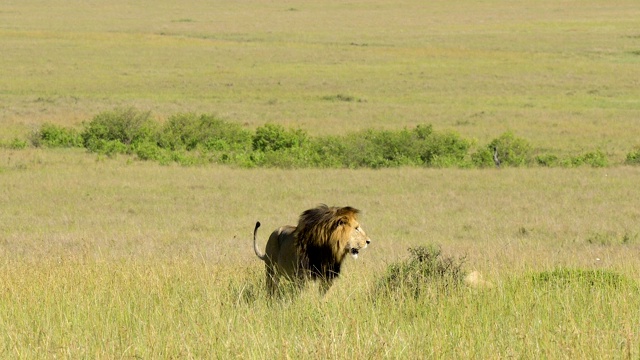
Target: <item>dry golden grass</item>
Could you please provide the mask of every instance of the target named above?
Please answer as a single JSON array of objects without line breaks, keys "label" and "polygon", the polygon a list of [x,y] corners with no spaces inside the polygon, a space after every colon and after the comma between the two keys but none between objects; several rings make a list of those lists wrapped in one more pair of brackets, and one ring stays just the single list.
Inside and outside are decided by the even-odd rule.
[{"label": "dry golden grass", "polygon": [[[259,219],[266,227],[276,227],[286,223],[295,223],[300,212],[321,202],[338,205],[347,204],[363,209],[363,222],[386,257],[375,260],[388,260],[404,254],[406,247],[426,242],[440,243],[456,252],[480,252],[475,261],[486,259],[511,267],[563,264],[587,265],[599,258],[602,265],[617,266],[607,255],[632,256],[626,249],[639,243],[637,223],[640,213],[632,200],[638,195],[636,183],[640,170],[633,167],[601,169],[545,169],[457,170],[453,169],[319,170],[254,170],[227,168],[222,166],[189,168],[134,161],[126,158],[106,159],[77,150],[3,150],[2,181],[4,249],[36,258],[73,253],[109,258],[168,255],[181,252],[210,261],[214,253],[226,255],[216,261],[232,262],[253,253],[248,244],[254,222]],[[572,252],[563,253],[564,247],[572,247]],[[518,259],[511,259],[516,252]]]},{"label": "dry golden grass", "polygon": [[[638,281],[640,169],[623,166],[603,169],[487,169],[290,170],[163,166],[124,158],[106,159],[77,150],[29,149],[16,151],[0,148],[0,347],[1,358],[571,358],[637,358],[640,354]],[[101,111],[120,106],[151,110],[161,119],[178,112],[214,112],[252,128],[270,122],[303,128],[313,135],[334,134],[366,128],[397,128],[423,123],[454,130],[483,144],[509,129],[536,147],[560,154],[602,149],[617,164],[637,142],[639,8],[635,0],[564,2],[551,1],[418,1],[347,3],[340,1],[281,3],[258,1],[123,2],[52,1],[9,2],[0,8],[0,142],[25,137],[44,122],[76,127]],[[343,275],[323,300],[311,289],[297,298],[268,305],[263,286],[263,270],[251,247],[251,232],[257,219],[267,228],[295,222],[300,212],[321,202],[333,205],[351,205],[363,210],[362,223],[374,242],[356,261],[347,261]],[[467,255],[466,269],[479,272],[495,287],[483,290],[466,288],[415,298],[389,299],[370,292],[387,265],[407,256],[407,247],[434,243],[450,256]],[[601,270],[630,280],[620,284],[534,283],[535,274],[559,267]],[[360,101],[334,101],[341,94]]]},{"label": "dry golden grass", "polygon": [[[560,267],[598,269],[619,273],[637,283],[638,221],[640,214],[632,199],[638,198],[639,169],[628,167],[605,169],[527,169],[477,170],[394,169],[380,170],[251,170],[222,167],[180,167],[133,161],[126,158],[104,159],[75,150],[3,150],[0,177],[1,200],[0,237],[0,322],[6,331],[0,339],[0,355],[19,358],[68,357],[271,357],[512,357],[622,357],[639,354],[636,330],[640,297],[636,287],[598,287],[534,285],[526,280],[531,273]],[[374,242],[356,261],[347,261],[343,275],[323,301],[312,288],[297,299],[269,305],[264,291],[262,263],[256,259],[251,246],[252,225],[259,220],[268,228],[294,222],[301,211],[320,202],[351,205],[363,209],[362,222]],[[396,301],[370,294],[372,286],[390,263],[407,257],[406,247],[438,243],[449,256],[467,255],[466,269],[479,271],[495,286],[487,291],[464,289],[450,293]],[[267,237],[259,237],[263,247]]]}]

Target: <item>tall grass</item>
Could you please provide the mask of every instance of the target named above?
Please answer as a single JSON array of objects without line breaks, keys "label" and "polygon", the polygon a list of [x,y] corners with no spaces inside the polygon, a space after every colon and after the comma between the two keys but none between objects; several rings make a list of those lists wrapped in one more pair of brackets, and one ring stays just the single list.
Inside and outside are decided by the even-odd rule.
[{"label": "tall grass", "polygon": [[116,357],[189,358],[231,357],[254,358],[279,357],[311,357],[352,358],[357,357],[484,358],[509,357],[636,358],[640,351],[637,327],[639,293],[637,285],[625,285],[614,288],[603,285],[538,283],[516,274],[504,279],[499,287],[488,291],[472,291],[462,288],[429,296],[400,298],[368,297],[368,283],[357,280],[357,276],[348,276],[349,285],[342,285],[321,301],[315,291],[306,292],[298,299],[269,304],[257,271],[248,268],[222,269],[184,260],[169,263],[150,261],[106,262],[95,261],[40,262],[36,265],[15,263],[4,265],[2,283],[6,290],[0,297],[0,320],[5,330],[0,338],[0,353],[5,357],[21,358],[80,357],[112,358]]},{"label": "tall grass", "polygon": [[[595,169],[508,168],[499,170],[422,169],[414,168],[369,170],[327,169],[286,170],[164,166],[122,158],[102,159],[87,156],[82,150],[2,149],[0,192],[3,211],[0,223],[0,323],[4,331],[0,338],[0,356],[13,358],[216,357],[428,357],[545,357],[634,358],[640,355],[638,325],[637,209],[628,199],[637,197],[638,168],[630,167]],[[313,288],[302,292],[299,298],[270,303],[264,289],[264,265],[256,259],[251,246],[251,229],[257,219],[270,228],[294,222],[301,211],[320,202],[352,205],[364,210],[360,221],[374,242],[356,261],[346,261],[341,277],[324,299]],[[384,296],[375,287],[389,268],[408,259],[407,247],[438,245],[444,258],[466,256],[462,271],[479,270],[495,287],[477,290],[463,285],[440,292],[437,280],[421,282],[419,296]],[[266,236],[258,239],[260,247],[265,245]]]}]

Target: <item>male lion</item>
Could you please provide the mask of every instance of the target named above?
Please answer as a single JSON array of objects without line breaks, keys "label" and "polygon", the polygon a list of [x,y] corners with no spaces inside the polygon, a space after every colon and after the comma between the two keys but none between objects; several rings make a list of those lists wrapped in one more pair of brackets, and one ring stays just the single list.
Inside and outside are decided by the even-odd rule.
[{"label": "male lion", "polygon": [[266,281],[268,293],[272,296],[277,292],[280,277],[284,276],[293,281],[299,289],[309,280],[320,280],[320,290],[322,294],[326,293],[340,272],[342,262],[345,256],[350,253],[356,259],[360,250],[367,247],[370,241],[366,234],[357,221],[358,210],[351,207],[332,207],[322,204],[315,208],[304,211],[300,216],[297,227],[289,225],[278,228],[270,235],[264,255],[258,248],[256,237],[257,231],[261,224],[257,222],[254,231],[254,250],[256,254],[266,265]]}]

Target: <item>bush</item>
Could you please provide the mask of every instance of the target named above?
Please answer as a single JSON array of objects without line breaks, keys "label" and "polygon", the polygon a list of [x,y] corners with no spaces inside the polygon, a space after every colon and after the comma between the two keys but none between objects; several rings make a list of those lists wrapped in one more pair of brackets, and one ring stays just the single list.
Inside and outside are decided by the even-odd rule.
[{"label": "bush", "polygon": [[0,142],[0,148],[6,148],[14,150],[20,150],[24,149],[28,146],[28,142],[24,140],[18,139],[20,138],[14,138],[14,139],[10,141],[7,143]]},{"label": "bush", "polygon": [[[164,164],[174,161],[184,165],[209,163],[214,162],[249,167],[262,166],[288,168],[315,167],[375,168],[405,166],[448,167],[493,167],[493,148],[497,148],[501,164],[509,166],[521,166],[533,163],[542,166],[574,166],[589,165],[595,167],[607,166],[608,162],[606,155],[600,151],[590,152],[574,157],[560,159],[555,154],[541,154],[532,159],[530,145],[523,139],[515,137],[512,132],[506,132],[469,156],[471,142],[454,132],[439,133],[434,131],[432,125],[419,125],[412,129],[392,130],[365,130],[340,136],[310,137],[304,130],[292,130],[276,124],[267,124],[256,129],[253,133],[237,124],[227,122],[213,115],[186,113],[174,115],[163,125],[153,120],[149,112],[142,112],[131,108],[102,112],[84,125],[82,132],[46,123],[30,137],[33,146],[64,147],[84,147],[91,151],[111,156],[117,154],[131,154],[142,160],[158,161]],[[626,164],[640,164],[640,146],[627,155]],[[27,146],[27,142],[15,139],[11,144],[0,144],[1,147],[23,148]]]},{"label": "bush", "polygon": [[[471,144],[468,140],[462,139],[458,134],[451,132],[442,134],[430,133],[420,145],[420,157],[424,165],[429,166],[445,167],[450,166],[462,166]],[[418,126],[415,131],[419,139],[421,138],[422,129]]]},{"label": "bush", "polygon": [[158,161],[162,163],[167,163],[170,156],[166,150],[159,147],[156,143],[148,142],[138,142],[131,149],[134,154],[141,160],[149,160]]},{"label": "bush", "polygon": [[347,135],[341,139],[344,145],[342,148],[344,152],[342,156],[345,167],[355,168],[362,167],[376,168],[415,164],[417,156],[415,150],[411,149],[412,142],[406,131],[399,132],[372,130],[367,130],[356,133]]},{"label": "bush", "polygon": [[602,152],[598,150],[594,152],[588,152],[578,156],[571,158],[569,165],[575,167],[585,165],[589,165],[593,167],[605,167],[608,165],[608,161],[606,155]]},{"label": "bush", "polygon": [[283,126],[275,124],[267,124],[257,129],[252,139],[253,150],[265,152],[272,151],[277,151],[285,149],[289,149],[302,146],[307,141],[308,137],[306,133],[302,130],[286,130]]},{"label": "bush", "polygon": [[542,155],[537,155],[535,159],[536,164],[547,167],[552,167],[560,165],[560,161],[559,157],[553,154],[540,154]]},{"label": "bush", "polygon": [[375,288],[375,294],[381,294],[389,296],[410,296],[417,298],[432,291],[446,291],[456,288],[463,283],[465,273],[462,268],[466,258],[443,257],[440,247],[434,246],[419,246],[408,249],[410,256],[408,260],[389,265],[385,273],[377,282]]},{"label": "bush", "polygon": [[193,114],[180,114],[171,117],[165,124],[161,132],[159,143],[161,147],[171,150],[175,150],[184,149],[189,150],[193,149],[198,145],[199,139],[199,118]]},{"label": "bush", "polygon": [[74,129],[61,127],[53,124],[45,123],[33,135],[31,139],[32,144],[37,147],[41,146],[52,147],[83,147],[83,141],[79,132]]},{"label": "bush", "polygon": [[92,140],[90,149],[89,146],[87,149],[93,152],[106,155],[110,157],[119,154],[125,154],[129,152],[129,147],[117,140],[111,140],[95,139],[97,140]]},{"label": "bush", "polygon": [[342,158],[346,167],[369,167],[373,168],[403,166],[462,166],[468,150],[470,143],[454,133],[436,134],[430,125],[418,125],[414,130],[404,129],[400,131],[386,131],[367,130],[347,136],[343,139],[344,144],[341,148],[344,152]]},{"label": "bush", "polygon": [[344,137],[332,136],[312,138],[306,144],[307,152],[306,156],[310,166],[324,168],[335,168],[348,167],[347,160],[347,145]]},{"label": "bush", "polygon": [[170,118],[162,130],[159,143],[162,147],[174,150],[186,150],[190,151],[198,148],[207,151],[221,151],[238,150],[249,151],[251,144],[251,133],[237,124],[229,123],[212,115],[202,115],[198,116],[191,113],[179,114]]},{"label": "bush", "polygon": [[632,165],[640,165],[640,145],[633,150],[629,153],[628,153],[626,157],[625,164]]},{"label": "bush", "polygon": [[564,287],[568,285],[589,286],[600,288],[608,288],[635,287],[638,285],[630,279],[622,275],[610,270],[600,269],[594,269],[557,268],[553,270],[532,274],[531,277],[534,283],[540,285],[545,284]]},{"label": "bush", "polygon": [[97,115],[86,125],[84,130],[81,134],[84,146],[90,151],[103,153],[107,151],[109,147],[120,147],[112,143],[117,142],[125,146],[127,152],[131,150],[131,146],[141,142],[156,142],[158,125],[152,120],[149,112],[140,112],[132,108],[104,112]]},{"label": "bush", "polygon": [[472,155],[472,160],[473,164],[479,167],[486,167],[495,166],[493,159],[494,149],[497,149],[499,159],[501,166],[525,166],[531,162],[531,146],[526,140],[517,137],[511,132],[505,132],[497,138],[493,140],[485,147],[480,149]]}]

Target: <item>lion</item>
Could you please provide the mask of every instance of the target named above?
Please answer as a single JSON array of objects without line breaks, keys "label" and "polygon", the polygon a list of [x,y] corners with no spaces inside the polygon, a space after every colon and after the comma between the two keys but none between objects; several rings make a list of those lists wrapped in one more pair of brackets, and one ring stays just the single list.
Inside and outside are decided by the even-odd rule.
[{"label": "lion", "polygon": [[360,250],[366,248],[371,241],[357,221],[359,210],[349,206],[343,207],[332,207],[322,204],[314,208],[304,211],[299,218],[297,226],[286,225],[274,230],[268,240],[264,255],[259,249],[257,243],[257,231],[261,224],[257,222],[254,231],[254,250],[256,254],[266,265],[266,285],[269,295],[273,296],[278,291],[280,278],[284,277],[292,280],[298,289],[302,288],[309,280],[320,280],[319,288],[322,295],[326,293],[340,273],[342,262],[348,253],[356,260]]}]

